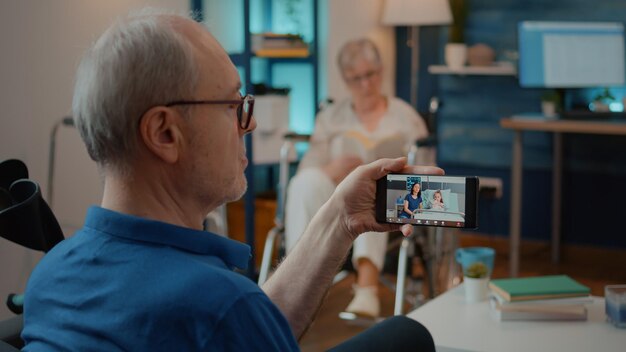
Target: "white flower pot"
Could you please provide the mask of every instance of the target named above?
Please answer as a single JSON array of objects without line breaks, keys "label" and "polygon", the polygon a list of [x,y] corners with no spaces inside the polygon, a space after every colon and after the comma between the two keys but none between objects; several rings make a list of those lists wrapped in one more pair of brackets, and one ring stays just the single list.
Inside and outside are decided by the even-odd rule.
[{"label": "white flower pot", "polygon": [[445,47],[445,59],[446,65],[450,68],[454,70],[458,70],[464,67],[466,63],[467,57],[467,48],[466,44],[460,43],[448,43]]},{"label": "white flower pot", "polygon": [[466,301],[471,303],[483,301],[483,300],[487,299],[488,293],[488,286],[489,278],[474,278],[464,277],[464,281],[465,297]]},{"label": "white flower pot", "polygon": [[541,103],[542,111],[543,115],[547,118],[552,118],[556,117],[556,105],[554,102],[550,101],[542,101]]}]

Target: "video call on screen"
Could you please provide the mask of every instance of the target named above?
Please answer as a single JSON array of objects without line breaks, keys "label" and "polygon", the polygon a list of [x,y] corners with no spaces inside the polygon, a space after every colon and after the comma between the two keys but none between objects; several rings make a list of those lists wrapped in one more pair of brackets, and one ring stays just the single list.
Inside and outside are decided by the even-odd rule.
[{"label": "video call on screen", "polygon": [[[386,221],[392,223],[408,223],[420,225],[457,227],[464,227],[465,221],[465,203],[466,181],[465,177],[454,177],[419,175],[387,175],[386,205]],[[418,197],[411,195],[411,191],[416,183],[419,184],[420,193]],[[404,211],[406,206],[410,212]]]}]

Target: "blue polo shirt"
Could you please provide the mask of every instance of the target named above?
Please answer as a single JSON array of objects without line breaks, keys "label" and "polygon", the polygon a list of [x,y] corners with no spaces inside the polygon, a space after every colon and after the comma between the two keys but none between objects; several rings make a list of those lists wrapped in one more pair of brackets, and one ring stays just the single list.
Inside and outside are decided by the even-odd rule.
[{"label": "blue polo shirt", "polygon": [[298,345],[284,316],[256,284],[244,276],[232,271],[233,267],[246,268],[250,255],[249,246],[209,233],[119,213],[93,206],[88,211],[84,227],[73,236],[61,242],[42,259],[30,277],[25,294],[24,328],[22,336],[26,343],[25,351],[61,350],[82,351],[192,351],[202,350],[221,351],[285,351],[298,350]]}]

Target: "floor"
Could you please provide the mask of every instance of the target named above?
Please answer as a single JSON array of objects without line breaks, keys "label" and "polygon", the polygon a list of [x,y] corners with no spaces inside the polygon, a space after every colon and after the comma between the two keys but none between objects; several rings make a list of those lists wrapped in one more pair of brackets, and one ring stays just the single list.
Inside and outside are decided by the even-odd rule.
[{"label": "floor", "polygon": [[[522,242],[520,276],[526,276],[556,274],[567,274],[582,283],[590,287],[593,295],[603,296],[604,286],[608,284],[626,283],[626,250],[613,250],[609,249],[577,246],[563,246],[562,261],[558,264],[552,263],[550,257],[550,248],[548,244],[537,242]],[[299,343],[303,351],[323,351],[359,333],[367,328],[363,322],[355,323],[342,320],[337,316],[347,305],[351,298],[351,287],[354,282],[354,275],[352,274],[332,287],[314,323]],[[474,246],[488,246],[496,249],[497,254],[493,278],[508,277],[508,242],[507,238],[468,234],[458,234],[459,245],[463,247]],[[392,290],[381,284],[380,291],[383,316],[389,316],[393,314],[394,294]],[[442,291],[446,285],[456,284],[455,278],[439,278]],[[404,310],[408,311],[414,309],[407,303]],[[422,291],[428,292],[425,286]]]}]

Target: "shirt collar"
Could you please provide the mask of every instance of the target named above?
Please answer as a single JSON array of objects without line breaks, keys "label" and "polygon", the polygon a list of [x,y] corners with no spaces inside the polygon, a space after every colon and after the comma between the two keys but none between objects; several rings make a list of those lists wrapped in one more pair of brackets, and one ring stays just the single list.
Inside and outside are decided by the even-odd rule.
[{"label": "shirt collar", "polygon": [[240,269],[246,269],[251,255],[251,251],[248,245],[226,238],[210,232],[196,230],[158,221],[120,213],[97,206],[92,206],[88,210],[85,222],[85,227],[91,228],[109,235],[137,241],[159,244],[173,247],[198,254],[215,256],[220,258],[230,267],[236,267]]}]

